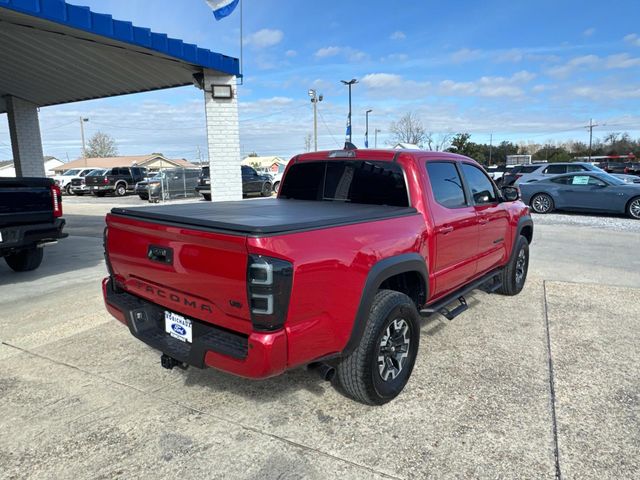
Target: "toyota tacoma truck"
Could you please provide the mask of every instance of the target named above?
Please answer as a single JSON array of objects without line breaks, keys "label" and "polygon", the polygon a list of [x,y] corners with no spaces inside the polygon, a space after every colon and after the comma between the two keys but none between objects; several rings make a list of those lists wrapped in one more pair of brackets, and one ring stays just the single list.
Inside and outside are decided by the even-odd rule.
[{"label": "toyota tacoma truck", "polygon": [[337,151],[307,153],[293,158],[287,166],[277,198],[260,201],[205,202],[144,208],[115,208],[107,215],[104,244],[108,276],[102,283],[107,311],[128,327],[132,335],[160,352],[163,367],[211,367],[249,378],[266,378],[300,366],[312,367],[348,396],[365,404],[382,405],[397,396],[409,380],[419,347],[421,317],[439,313],[450,320],[468,308],[465,296],[477,288],[512,296],[525,286],[533,227],[528,208],[518,198],[518,190],[509,186],[499,191],[478,163],[464,156],[440,152],[345,149]]},{"label": "toyota tacoma truck", "polygon": [[3,257],[10,268],[18,272],[34,270],[41,264],[43,257],[43,247],[67,236],[63,231],[65,221],[62,217],[62,201],[60,188],[51,178],[23,178],[0,178],[0,257]]}]

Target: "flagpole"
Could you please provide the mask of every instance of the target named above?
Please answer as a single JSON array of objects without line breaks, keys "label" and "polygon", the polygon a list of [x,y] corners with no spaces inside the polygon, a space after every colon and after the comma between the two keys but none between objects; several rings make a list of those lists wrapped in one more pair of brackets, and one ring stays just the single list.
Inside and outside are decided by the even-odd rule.
[{"label": "flagpole", "polygon": [[244,80],[243,73],[243,0],[240,0],[240,56],[240,85],[243,85],[243,78]]}]

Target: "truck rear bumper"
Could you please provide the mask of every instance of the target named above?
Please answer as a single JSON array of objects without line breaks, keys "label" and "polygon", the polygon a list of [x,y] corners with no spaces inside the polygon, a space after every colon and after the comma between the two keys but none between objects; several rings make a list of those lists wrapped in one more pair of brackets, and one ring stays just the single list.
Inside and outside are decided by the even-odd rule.
[{"label": "truck rear bumper", "polygon": [[103,281],[102,287],[106,308],[116,319],[128,326],[132,335],[153,348],[179,361],[198,368],[213,367],[240,376],[250,378],[264,378],[276,375],[285,370],[287,361],[287,340],[284,330],[271,333],[262,333],[256,332],[246,335],[216,326],[193,318],[193,342],[188,344],[165,333],[164,324],[164,308],[123,291],[116,293],[108,276]]},{"label": "truck rear bumper", "polygon": [[54,241],[69,236],[62,232],[66,221],[62,218],[58,218],[53,221],[48,223],[43,223],[13,226],[0,229],[0,253],[3,251],[9,251],[40,244]]}]

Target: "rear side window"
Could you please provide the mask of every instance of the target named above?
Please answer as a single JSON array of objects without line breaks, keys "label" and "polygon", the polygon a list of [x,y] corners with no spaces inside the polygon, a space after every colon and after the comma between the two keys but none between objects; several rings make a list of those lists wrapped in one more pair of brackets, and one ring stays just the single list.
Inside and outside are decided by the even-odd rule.
[{"label": "rear side window", "polygon": [[567,173],[567,166],[563,165],[551,165],[545,169],[544,172],[546,174],[562,174]]},{"label": "rear side window", "polygon": [[443,206],[449,208],[459,208],[467,205],[466,199],[460,176],[454,163],[448,162],[427,162],[426,166],[432,191],[437,202]]},{"label": "rear side window", "polygon": [[290,167],[281,190],[280,197],[304,200],[339,201],[366,204],[384,205],[405,207],[410,206],[403,173],[401,168],[397,163],[375,161],[357,160],[332,160],[330,161],[308,162],[296,163]]},{"label": "rear side window", "polygon": [[567,168],[567,173],[569,173],[586,171],[589,170],[582,165],[568,165]]},{"label": "rear side window", "polygon": [[494,203],[497,202],[497,196],[492,183],[483,171],[474,165],[463,163],[461,165],[463,174],[472,194],[474,202],[477,205]]}]

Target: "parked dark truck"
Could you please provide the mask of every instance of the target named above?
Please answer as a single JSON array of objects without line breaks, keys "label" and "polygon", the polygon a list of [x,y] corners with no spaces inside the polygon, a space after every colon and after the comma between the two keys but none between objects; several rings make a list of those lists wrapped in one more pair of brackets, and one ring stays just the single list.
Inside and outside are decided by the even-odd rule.
[{"label": "parked dark truck", "polygon": [[113,193],[118,196],[124,196],[129,192],[133,192],[137,182],[144,180],[147,169],[143,167],[114,167],[105,171],[103,175],[94,175],[85,177],[85,183],[90,192],[95,196],[102,197],[109,193]]},{"label": "parked dark truck", "polygon": [[313,367],[327,379],[333,379],[348,396],[367,404],[383,404],[397,396],[408,381],[418,352],[420,317],[440,313],[450,320],[468,308],[464,297],[475,288],[514,296],[525,284],[533,225],[527,209],[512,186],[499,191],[480,166],[468,157],[438,152],[365,150],[345,150],[302,154],[289,162],[277,200],[187,204],[145,208],[115,208],[106,217],[105,246],[109,275],[102,284],[107,309],[139,339],[162,353],[161,362],[164,367],[212,367],[250,378],[265,378],[302,365]]},{"label": "parked dark truck", "polygon": [[0,179],[0,256],[4,258],[9,267],[18,272],[34,270],[41,264],[43,257],[43,247],[67,236],[62,230],[66,221],[62,218],[62,201],[60,188],[49,178],[25,178],[6,178]]}]

